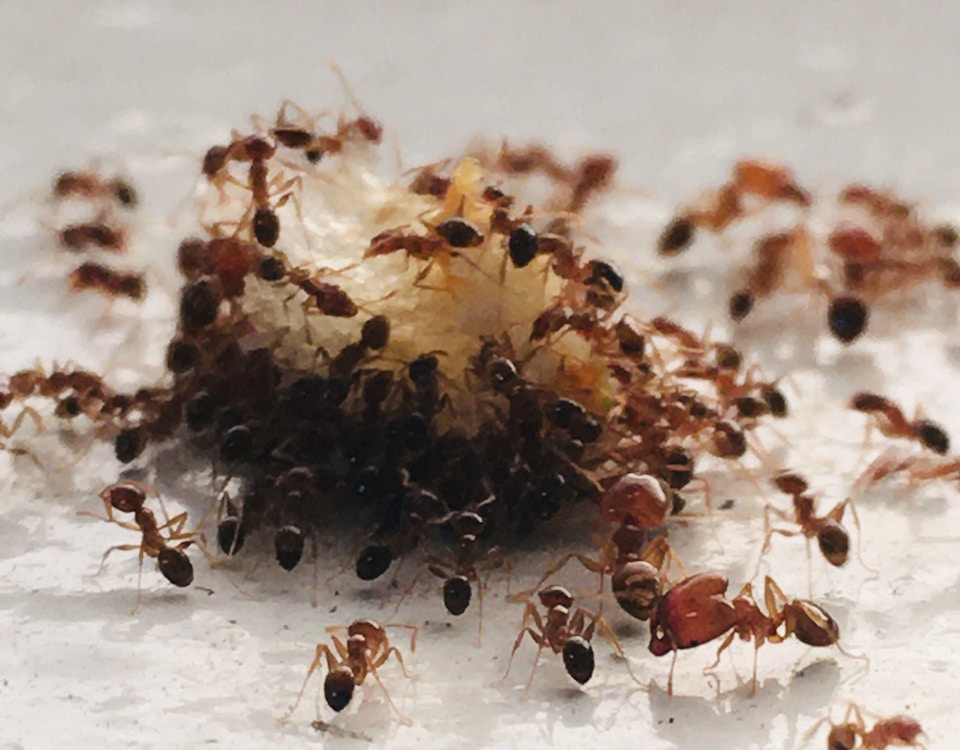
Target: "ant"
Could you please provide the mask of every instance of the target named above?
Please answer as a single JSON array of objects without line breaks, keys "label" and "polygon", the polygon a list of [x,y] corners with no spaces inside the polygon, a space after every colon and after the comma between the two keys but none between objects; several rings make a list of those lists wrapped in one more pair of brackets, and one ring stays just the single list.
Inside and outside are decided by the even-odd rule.
[{"label": "ant", "polygon": [[311,298],[320,312],[324,315],[336,317],[355,317],[360,309],[350,296],[340,287],[334,284],[322,281],[299,268],[291,268],[286,271],[286,279],[297,287]]},{"label": "ant", "polygon": [[[471,584],[476,583],[479,614],[478,645],[482,645],[483,601],[484,584],[479,575],[478,566],[490,561],[497,561],[500,551],[498,547],[492,547],[478,557],[477,542],[484,529],[485,521],[477,512],[461,511],[452,513],[448,518],[434,521],[435,526],[449,521],[458,535],[456,554],[448,550],[443,556],[427,555],[425,569],[444,581],[442,593],[445,608],[451,615],[460,616],[466,611],[472,599],[473,589]],[[419,573],[408,586],[397,606],[397,610],[419,579]]]},{"label": "ant", "polygon": [[809,560],[809,541],[816,538],[821,552],[826,560],[832,565],[839,567],[847,563],[849,548],[849,535],[841,523],[845,510],[849,506],[855,524],[859,530],[859,520],[852,498],[848,498],[839,503],[824,516],[816,515],[814,498],[808,493],[809,485],[805,478],[795,472],[783,471],[773,479],[775,486],[782,492],[792,497],[794,506],[793,521],[798,529],[773,528],[770,522],[771,514],[787,521],[791,520],[788,513],[767,504],[764,514],[765,536],[760,558],[769,551],[774,534],[789,536],[803,535],[806,539]]},{"label": "ant", "polygon": [[923,419],[908,420],[900,407],[891,400],[881,395],[869,392],[858,392],[851,399],[850,408],[869,415],[884,436],[894,438],[898,437],[917,441],[923,446],[942,456],[949,452],[949,438],[944,429],[934,422]]},{"label": "ant", "polygon": [[[324,681],[324,694],[327,704],[336,712],[342,711],[350,702],[356,687],[361,685],[371,673],[383,691],[390,706],[405,725],[412,725],[411,720],[402,714],[395,704],[380,677],[378,669],[386,663],[391,656],[395,657],[404,675],[409,679],[413,679],[406,669],[401,653],[397,647],[391,646],[384,626],[369,619],[357,619],[346,628],[347,636],[345,643],[335,635],[331,637],[333,648],[325,644],[318,644],[313,659],[296,700],[280,721],[288,720],[300,703],[310,678],[325,658],[327,666],[327,674]],[[418,628],[413,625],[394,625],[412,630],[410,646],[411,652],[415,651]],[[338,627],[328,627],[327,632],[332,633],[342,629]]]},{"label": "ant", "polygon": [[91,171],[65,171],[58,174],[54,181],[52,192],[54,198],[60,200],[73,198],[92,199],[107,199],[115,202],[124,208],[134,208],[138,202],[137,192],[130,182],[120,177],[106,179]]},{"label": "ant", "polygon": [[[144,556],[156,558],[159,570],[168,581],[178,587],[187,587],[192,583],[194,575],[193,566],[184,549],[194,544],[204,550],[197,531],[189,532],[183,531],[188,517],[186,511],[170,518],[160,500],[166,521],[160,525],[153,511],[145,506],[146,494],[148,489],[160,499],[159,492],[142,484],[128,480],[109,485],[99,495],[104,505],[106,516],[100,516],[91,511],[78,510],[78,515],[91,516],[142,534],[141,544],[112,546],[104,553],[98,573],[102,570],[109,555],[116,550],[139,550],[138,596],[131,614],[135,614],[140,606],[142,591],[141,585]],[[114,511],[133,514],[133,522],[119,521],[114,515]],[[170,543],[184,540],[172,547]]]},{"label": "ant", "polygon": [[127,235],[125,230],[112,227],[108,224],[98,220],[93,222],[68,225],[59,231],[59,239],[64,248],[72,252],[83,252],[92,247],[115,253],[125,253],[127,248]]},{"label": "ant", "polygon": [[753,640],[755,647],[751,695],[755,693],[757,685],[757,657],[759,649],[765,642],[780,643],[792,635],[807,645],[817,647],[837,645],[843,653],[847,653],[838,645],[839,627],[826,611],[813,602],[799,599],[789,600],[770,576],[765,577],[764,596],[767,613],[763,612],[753,598],[752,587],[748,582],[730,602],[723,597],[729,585],[727,577],[717,573],[701,573],[688,578],[673,587],[659,601],[651,619],[649,651],[656,656],[673,655],[668,682],[668,695],[673,695],[673,677],[678,651],[693,648],[715,639],[732,630],[718,649],[716,662],[704,671],[710,673],[718,664],[722,653],[738,635],[743,640]]},{"label": "ant", "polygon": [[101,264],[90,262],[85,262],[71,273],[68,278],[68,283],[72,291],[88,290],[97,291],[112,297],[127,297],[135,301],[141,301],[146,295],[146,283],[143,275],[134,273],[121,273]]},{"label": "ant", "polygon": [[568,553],[548,569],[534,587],[508,597],[512,601],[524,601],[572,560],[576,560],[588,570],[600,576],[600,593],[602,597],[605,577],[610,574],[614,597],[622,609],[633,617],[642,621],[648,620],[661,593],[663,574],[668,560],[676,565],[682,576],[686,577],[686,570],[663,534],[647,541],[646,530],[625,520],[609,537],[601,542],[597,558],[593,559],[577,552]]},{"label": "ant", "polygon": [[[569,590],[561,586],[549,586],[537,593],[541,604],[547,611],[543,617],[533,602],[527,602],[521,624],[521,628],[511,651],[506,672],[497,684],[504,682],[509,675],[514,657],[526,634],[539,646],[531,672],[524,689],[522,699],[526,698],[537,670],[540,654],[544,648],[549,648],[556,654],[561,654],[567,674],[582,686],[594,675],[595,659],[591,642],[596,628],[610,642],[619,656],[623,659],[632,678],[638,682],[614,633],[601,615],[593,613],[581,607],[573,608],[574,598]],[[532,620],[533,627],[527,624]]]},{"label": "ant", "polygon": [[854,494],[859,497],[869,487],[894,474],[907,473],[911,485],[938,479],[960,479],[960,459],[936,459],[921,455],[912,455],[904,456],[893,450],[888,450],[873,461],[854,483]]},{"label": "ant", "polygon": [[[818,720],[804,735],[804,741],[808,742],[819,727],[824,723],[830,723],[830,731],[827,738],[827,750],[883,750],[891,746],[908,746],[922,748],[926,747],[916,740],[923,733],[922,726],[914,719],[903,714],[887,718],[879,718],[868,730],[861,708],[851,702],[841,723],[834,723],[829,716]],[[858,738],[861,744],[857,744]]]}]

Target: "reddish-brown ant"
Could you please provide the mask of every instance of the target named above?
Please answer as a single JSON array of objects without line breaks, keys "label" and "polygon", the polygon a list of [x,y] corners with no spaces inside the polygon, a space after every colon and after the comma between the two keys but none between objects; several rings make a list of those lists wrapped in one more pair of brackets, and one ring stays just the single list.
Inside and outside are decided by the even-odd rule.
[{"label": "reddish-brown ant", "polygon": [[611,644],[618,655],[623,659],[632,678],[637,681],[616,636],[602,617],[579,606],[573,610],[574,599],[569,590],[560,586],[551,586],[539,592],[538,597],[542,606],[548,611],[542,616],[533,602],[528,601],[525,608],[520,631],[512,648],[505,674],[497,683],[502,683],[509,675],[516,652],[527,634],[537,644],[538,648],[533,667],[522,694],[524,699],[532,684],[539,662],[540,655],[544,648],[549,648],[556,654],[561,654],[567,673],[579,684],[585,684],[593,675],[595,664],[593,648],[591,643],[595,630],[599,629],[601,633]]},{"label": "reddish-brown ant", "polygon": [[[809,552],[809,541],[815,538],[825,559],[834,566],[842,566],[848,560],[849,544],[849,535],[841,523],[845,510],[849,506],[855,524],[859,530],[859,520],[851,497],[839,503],[824,516],[817,516],[814,497],[808,494],[809,485],[803,477],[793,472],[782,472],[772,480],[780,491],[791,496],[794,504],[794,511],[791,518],[790,514],[772,506],[766,506],[764,514],[764,542],[761,552],[761,557],[769,551],[774,534],[789,536],[801,535],[806,538]],[[796,523],[797,529],[774,528],[771,523],[771,515]]]},{"label": "reddish-brown ant", "polygon": [[64,248],[72,252],[84,252],[93,247],[115,253],[125,253],[127,248],[127,235],[125,229],[117,229],[99,220],[94,222],[69,225],[60,230],[59,235],[60,241]]},{"label": "reddish-brown ant", "polygon": [[90,262],[86,262],[74,270],[68,278],[68,284],[73,291],[87,290],[96,291],[111,297],[126,297],[135,301],[141,301],[147,293],[144,275],[135,273],[121,273],[101,264]]},{"label": "reddish-brown ant", "polygon": [[686,579],[672,588],[660,600],[651,619],[651,637],[649,649],[655,656],[673,655],[668,682],[668,694],[672,695],[674,670],[678,651],[696,647],[719,637],[732,630],[718,649],[717,660],[706,672],[715,668],[723,651],[730,645],[735,637],[754,641],[755,649],[751,695],[755,692],[757,684],[757,653],[764,642],[779,643],[793,635],[803,643],[815,647],[838,646],[839,628],[826,611],[812,602],[798,599],[790,600],[769,576],[765,578],[764,595],[767,613],[762,612],[753,597],[751,584],[747,584],[732,601],[723,598],[729,585],[726,577],[716,573],[701,573]]},{"label": "reddish-brown ant", "polygon": [[[324,682],[324,695],[327,703],[334,711],[341,712],[350,702],[356,687],[363,684],[368,675],[372,675],[382,689],[388,702],[401,721],[409,726],[412,722],[396,707],[377,670],[392,656],[397,660],[404,675],[409,678],[401,653],[395,646],[391,646],[384,626],[369,619],[359,619],[348,625],[346,644],[335,635],[331,637],[333,648],[325,644],[317,644],[315,655],[296,699],[281,721],[287,721],[301,701],[309,679],[326,659],[327,673]],[[412,625],[397,625],[411,630],[411,652],[415,651],[417,627]],[[333,633],[342,628],[330,627],[326,632]]]},{"label": "reddish-brown ant", "polygon": [[943,455],[949,452],[949,438],[944,429],[934,422],[924,419],[908,420],[900,407],[891,400],[878,394],[869,392],[858,392],[850,400],[850,408],[868,414],[884,436],[895,438],[903,438],[917,441],[922,445],[936,453]]},{"label": "reddish-brown ant", "polygon": [[138,197],[136,191],[129,181],[119,177],[104,178],[94,172],[65,171],[57,175],[53,185],[52,194],[57,199],[81,198],[86,199],[103,199],[114,201],[124,208],[134,208],[138,202]]},{"label": "reddish-brown ant", "polygon": [[922,728],[916,720],[905,715],[898,715],[887,718],[880,718],[868,729],[861,708],[851,702],[841,723],[834,723],[829,716],[818,720],[804,735],[804,741],[808,742],[823,723],[829,723],[830,729],[827,738],[827,750],[883,750],[892,746],[925,748],[917,739],[923,732]]},{"label": "reddish-brown ant", "polygon": [[[135,614],[140,605],[142,592],[142,570],[144,557],[148,556],[157,559],[159,569],[166,579],[177,587],[187,587],[192,583],[194,575],[193,566],[185,551],[190,545],[196,545],[203,550],[198,531],[183,531],[188,517],[186,511],[170,518],[164,508],[165,522],[160,524],[152,510],[145,506],[147,489],[159,496],[155,491],[137,482],[123,481],[108,486],[100,494],[106,513],[104,517],[90,511],[78,511],[78,515],[91,516],[142,534],[141,544],[127,545],[116,545],[107,549],[103,556],[99,570],[103,569],[109,555],[116,550],[139,550],[138,592],[136,602],[130,614]],[[133,522],[120,521],[114,515],[114,511],[133,514]],[[180,542],[173,547],[172,542]]]}]

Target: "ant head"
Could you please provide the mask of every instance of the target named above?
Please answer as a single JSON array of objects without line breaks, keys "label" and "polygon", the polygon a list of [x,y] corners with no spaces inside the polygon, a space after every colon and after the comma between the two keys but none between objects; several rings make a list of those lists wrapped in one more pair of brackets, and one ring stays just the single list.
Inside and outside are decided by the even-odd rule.
[{"label": "ant head", "polygon": [[854,750],[857,740],[857,735],[854,726],[848,723],[844,723],[832,727],[828,737],[827,747],[831,750]]},{"label": "ant head", "polygon": [[557,607],[561,607],[568,610],[572,606],[574,599],[570,591],[563,586],[553,585],[541,590],[538,594],[541,603],[545,608],[552,609]]},{"label": "ant head", "polygon": [[582,685],[589,681],[593,673],[595,665],[594,653],[590,642],[580,636],[573,636],[566,641],[563,648],[563,661],[568,674],[577,682]]},{"label": "ant head", "polygon": [[838,522],[828,518],[820,527],[817,537],[820,550],[829,563],[838,567],[843,565],[848,558],[849,544],[849,536],[846,529]]},{"label": "ant head", "polygon": [[185,551],[179,547],[163,547],[158,554],[158,567],[165,578],[174,585],[180,587],[187,587],[192,583],[194,575],[192,564]]},{"label": "ant head", "polygon": [[367,581],[374,580],[384,574],[393,562],[392,554],[389,548],[383,545],[370,545],[361,552],[356,563],[356,572],[359,579]]},{"label": "ant head", "polygon": [[773,480],[778,489],[782,492],[789,495],[798,496],[803,494],[810,488],[807,482],[801,475],[788,471],[784,471],[777,475]]},{"label": "ant head", "polygon": [[304,547],[304,534],[297,526],[289,525],[279,529],[275,536],[275,553],[277,561],[284,570],[290,571],[297,566],[302,556]]},{"label": "ant head", "polygon": [[740,458],[747,452],[747,442],[741,427],[731,420],[721,420],[715,425],[714,440],[714,448],[718,456],[724,458]]},{"label": "ant head", "polygon": [[218,174],[224,167],[229,153],[229,148],[225,146],[212,146],[206,153],[203,159],[202,166],[202,174],[208,178],[212,178]]},{"label": "ant head", "polygon": [[112,507],[120,512],[133,513],[142,508],[145,501],[145,494],[142,488],[136,484],[121,482],[108,487],[99,494],[101,498],[109,501]]},{"label": "ant head", "polygon": [[242,548],[245,539],[245,535],[240,525],[239,519],[235,516],[228,516],[218,525],[217,535],[218,545],[223,552],[228,555],[234,555]]},{"label": "ant head", "polygon": [[443,599],[445,607],[450,614],[458,616],[464,613],[468,607],[472,597],[472,587],[466,576],[458,575],[446,579],[443,586]]},{"label": "ant head", "polygon": [[828,324],[833,335],[843,344],[849,344],[862,334],[867,325],[869,314],[868,309],[863,301],[855,297],[843,296],[831,301],[828,313]]},{"label": "ant head", "polygon": [[453,521],[454,528],[460,536],[472,536],[474,541],[483,532],[485,523],[483,518],[477,513],[468,511],[464,511],[457,514]]},{"label": "ant head", "polygon": [[629,473],[622,476],[610,487],[606,490],[601,498],[601,512],[605,520],[612,523],[621,522],[629,518],[638,525],[644,528],[657,528],[663,524],[669,507],[664,486],[660,481],[652,476],[633,473]]},{"label": "ant head", "polygon": [[347,665],[342,665],[330,671],[327,675],[324,682],[324,694],[327,704],[335,711],[340,712],[350,703],[356,684],[356,679],[352,670]]},{"label": "ant head", "polygon": [[487,367],[487,373],[493,389],[499,393],[505,394],[509,392],[516,386],[520,376],[515,364],[509,359],[505,358],[496,358],[491,361]]},{"label": "ant head", "polygon": [[802,642],[810,646],[819,647],[824,647],[836,644],[839,639],[839,626],[827,612],[817,605],[811,602],[803,600],[795,600],[784,607],[785,616],[793,622],[793,634]]},{"label": "ant head", "polygon": [[612,579],[612,589],[617,602],[626,613],[639,620],[648,620],[661,596],[662,589],[657,570],[649,563],[642,561],[631,561],[616,571]]}]

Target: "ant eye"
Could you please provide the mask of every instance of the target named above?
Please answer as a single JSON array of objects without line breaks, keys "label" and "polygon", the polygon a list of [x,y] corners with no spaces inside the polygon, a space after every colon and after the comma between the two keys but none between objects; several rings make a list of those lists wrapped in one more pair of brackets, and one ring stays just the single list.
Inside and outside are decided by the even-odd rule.
[{"label": "ant eye", "polygon": [[454,616],[458,616],[464,613],[468,607],[472,597],[472,589],[468,579],[464,576],[454,576],[447,579],[443,586],[443,598],[444,604],[448,612]]},{"label": "ant eye", "polygon": [[563,648],[563,662],[568,673],[578,684],[585,684],[593,675],[595,664],[594,653],[590,643],[580,636],[575,636],[568,639]]},{"label": "ant eye", "polygon": [[327,675],[324,684],[324,695],[329,706],[335,711],[342,711],[349,703],[352,697],[355,686],[355,678],[348,668],[338,668]]},{"label": "ant eye", "polygon": [[174,585],[180,587],[187,587],[192,583],[194,574],[193,568],[188,556],[183,550],[176,547],[163,547],[158,554],[158,567],[165,578]]},{"label": "ant eye", "polygon": [[393,557],[388,547],[381,545],[370,545],[362,551],[356,562],[356,572],[359,579],[367,581],[374,580],[384,574],[392,563]]},{"label": "ant eye", "polygon": [[849,344],[862,334],[866,327],[868,320],[868,309],[862,300],[854,297],[838,297],[831,302],[828,313],[828,321],[831,332],[841,343]]}]

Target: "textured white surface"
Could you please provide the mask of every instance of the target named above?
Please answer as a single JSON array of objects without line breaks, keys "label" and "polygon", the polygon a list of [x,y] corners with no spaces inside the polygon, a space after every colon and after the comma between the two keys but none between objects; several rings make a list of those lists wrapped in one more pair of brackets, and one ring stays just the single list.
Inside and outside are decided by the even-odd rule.
[{"label": "textured white surface", "polygon": [[[764,154],[794,164],[803,180],[825,190],[851,178],[880,181],[950,212],[960,199],[954,75],[960,61],[954,9],[904,3],[833,4],[616,3],[598,9],[583,3],[404,4],[42,2],[4,5],[0,27],[1,205],[46,181],[55,170],[106,154],[130,171],[147,200],[133,253],[149,261],[159,290],[176,288],[169,257],[189,223],[171,229],[166,218],[189,190],[203,148],[289,96],[311,110],[340,105],[343,95],[324,63],[339,61],[365,105],[391,128],[408,166],[453,154],[475,135],[543,140],[568,153],[603,147],[621,154],[625,187],[602,218],[609,252],[627,267],[638,312],[667,312],[693,325],[726,325],[710,295],[679,294],[717,262],[705,247],[678,264],[655,295],[642,282],[668,268],[652,260],[652,239],[674,203],[721,179],[734,157]],[[732,670],[748,677],[753,649],[737,644],[720,666],[721,695],[701,673],[714,649],[680,654],[674,699],[664,694],[668,663],[646,653],[646,630],[608,610],[647,692],[636,687],[600,642],[597,676],[584,691],[574,688],[557,661],[544,659],[528,701],[517,701],[534,649],[526,644],[508,681],[497,687],[522,609],[504,602],[505,579],[490,584],[483,649],[474,646],[475,612],[450,623],[434,590],[413,593],[397,617],[422,625],[420,646],[408,664],[421,678],[410,684],[391,666],[382,674],[414,727],[397,724],[374,684],[334,724],[369,735],[378,747],[592,746],[670,748],[792,748],[813,721],[852,699],[881,714],[911,713],[928,729],[927,747],[950,747],[960,728],[955,711],[957,653],[960,648],[960,577],[955,560],[960,517],[955,489],[937,486],[915,493],[877,492],[860,504],[864,558],[878,576],[853,561],[839,571],[813,559],[813,593],[839,619],[847,649],[870,655],[870,670],[832,650],[818,653],[792,642],[760,651],[760,690],[751,698]],[[316,610],[309,565],[288,576],[271,564],[236,570],[253,601],[235,592],[220,573],[198,565],[198,588],[173,592],[148,565],[144,572],[144,605],[136,618],[127,614],[135,596],[136,560],[117,554],[99,577],[91,578],[105,546],[131,541],[125,532],[74,516],[118,470],[107,450],[96,447],[72,477],[54,462],[54,488],[26,462],[1,457],[0,583],[0,747],[262,747],[269,744],[357,746],[361,743],[314,732],[312,689],[289,725],[278,727],[325,627],[378,611],[382,588],[359,586],[349,572],[327,583],[338,563],[322,564]],[[761,310],[739,339],[774,374],[790,372],[795,417],[779,431],[790,441],[785,458],[830,498],[841,499],[863,461],[861,420],[841,407],[852,391],[872,387],[925,410],[957,434],[960,406],[953,389],[960,357],[954,304],[936,304],[924,315],[911,305],[879,312],[868,339],[845,351],[822,335],[821,313],[806,323],[788,305]],[[0,371],[68,359],[124,377],[125,362],[146,379],[158,373],[173,306],[158,291],[138,321],[130,307],[64,296],[50,235],[37,230],[30,211],[16,210],[0,229]],[[752,574],[761,540],[759,519],[764,499],[724,467],[712,480],[720,497],[737,496],[733,512],[676,526],[672,537],[689,568],[726,570],[735,589]],[[802,541],[778,538],[764,563],[788,592],[806,596],[808,576]],[[556,549],[515,562],[514,573],[539,570]],[[592,579],[573,572],[564,579],[589,589]],[[39,264],[42,270],[18,287],[16,279]]]}]

